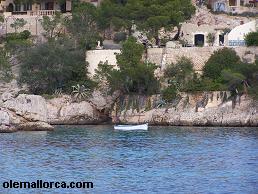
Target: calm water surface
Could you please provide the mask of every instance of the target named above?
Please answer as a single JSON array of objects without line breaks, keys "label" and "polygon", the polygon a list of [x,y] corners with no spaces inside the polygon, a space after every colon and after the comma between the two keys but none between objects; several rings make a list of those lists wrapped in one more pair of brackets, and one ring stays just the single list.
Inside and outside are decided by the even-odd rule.
[{"label": "calm water surface", "polygon": [[[58,126],[55,132],[22,132],[10,134],[0,134],[0,194],[8,193],[13,194],[18,193],[102,193],[117,193],[121,194],[134,193],[173,193],[178,194],[182,193],[197,194],[203,193],[248,194],[258,194],[258,128],[231,128],[153,127],[147,132],[118,132],[113,130],[111,126]],[[34,181],[40,179],[48,181],[91,181],[95,184],[93,189],[64,190],[31,190],[3,189],[2,182],[11,179],[21,181]]]}]

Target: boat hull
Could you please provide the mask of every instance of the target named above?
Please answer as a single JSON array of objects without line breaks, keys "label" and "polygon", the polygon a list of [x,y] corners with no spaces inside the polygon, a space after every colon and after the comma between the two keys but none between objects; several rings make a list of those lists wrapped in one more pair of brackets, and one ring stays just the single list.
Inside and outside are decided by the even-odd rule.
[{"label": "boat hull", "polygon": [[117,130],[129,131],[136,130],[148,130],[148,124],[143,124],[141,125],[118,125],[114,126],[114,129]]}]

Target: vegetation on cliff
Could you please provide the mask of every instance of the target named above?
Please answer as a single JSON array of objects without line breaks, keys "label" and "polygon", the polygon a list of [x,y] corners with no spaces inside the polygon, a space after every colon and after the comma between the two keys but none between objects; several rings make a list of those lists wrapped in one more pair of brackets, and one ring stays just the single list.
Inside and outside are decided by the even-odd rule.
[{"label": "vegetation on cliff", "polygon": [[247,46],[258,46],[258,30],[257,32],[253,32],[249,33],[245,36],[245,39]]},{"label": "vegetation on cliff", "polygon": [[144,51],[144,46],[136,42],[136,41],[132,36],[126,41],[124,42],[121,50],[121,54],[117,54],[117,62],[119,69],[115,69],[107,63],[101,63],[96,71],[95,79],[99,84],[103,84],[103,77],[107,82],[112,91],[119,90],[126,94],[132,93],[143,94],[153,94],[158,92],[159,87],[159,83],[157,79],[154,75],[154,72],[156,68],[156,65],[151,63],[145,62],[141,59]]},{"label": "vegetation on cliff", "polygon": [[108,29],[113,29],[117,31],[122,31],[126,30],[130,36],[132,32],[134,25],[140,30],[144,31],[151,38],[155,38],[157,45],[160,45],[159,32],[160,29],[171,29],[172,27],[179,26],[179,22],[184,22],[185,20],[190,18],[193,13],[195,12],[195,8],[192,4],[190,0],[156,0],[152,1],[140,0],[133,0],[129,1],[119,0],[104,0],[98,9],[98,17],[97,19],[99,27],[103,30]]},{"label": "vegetation on cliff", "polygon": [[53,41],[47,42],[43,44],[37,45],[28,50],[24,51],[23,53],[19,58],[21,63],[20,82],[25,83],[29,86],[30,91],[35,94],[52,94],[58,89],[63,91],[61,92],[70,92],[73,85],[78,84],[83,84],[87,85],[89,82],[87,75],[87,68],[85,62],[84,54],[83,50],[79,50],[74,46],[72,41],[60,39],[60,40]]},{"label": "vegetation on cliff", "polygon": [[0,48],[0,81],[4,81],[7,82],[11,80],[12,76],[11,65],[9,59],[10,61],[9,55],[8,57],[8,53],[4,48]]},{"label": "vegetation on cliff", "polygon": [[[210,91],[217,90],[229,90],[235,93],[248,92],[257,97],[257,64],[248,64],[241,61],[234,50],[225,48],[215,52],[206,63],[203,75],[199,75],[194,72],[192,61],[187,58],[181,58],[175,63],[169,65],[163,75],[158,75],[160,71],[155,64],[149,63],[144,60],[144,46],[136,42],[134,38],[128,35],[132,34],[134,29],[144,32],[150,39],[154,38],[159,46],[159,31],[169,29],[176,26],[180,29],[179,24],[192,16],[195,10],[190,0],[181,1],[177,0],[162,0],[148,1],[138,0],[126,1],[106,0],[98,8],[89,3],[75,3],[71,17],[58,13],[53,17],[44,16],[41,22],[44,31],[45,42],[36,42],[26,30],[18,34],[17,30],[25,23],[21,21],[14,22],[15,33],[9,34],[5,37],[5,45],[0,54],[0,61],[1,79],[10,78],[11,73],[9,62],[10,56],[17,56],[21,64],[20,83],[27,83],[31,93],[38,94],[54,94],[57,90],[62,92],[71,94],[73,86],[82,86],[86,89],[92,88],[96,85],[108,84],[111,92],[118,90],[125,94],[161,94],[166,101],[170,101],[178,96],[180,92]],[[105,39],[107,30],[116,34],[115,39],[122,44],[121,54],[117,55],[118,69],[106,63],[100,63],[93,81],[88,77],[87,65],[85,61],[85,50],[93,49],[97,46],[97,41]],[[250,34],[245,38],[254,45],[256,35]]]},{"label": "vegetation on cliff", "polygon": [[216,51],[209,59],[206,63],[203,70],[203,74],[201,76],[193,72],[193,65],[191,61],[187,58],[183,58],[179,59],[177,63],[169,65],[165,71],[164,77],[168,83],[168,87],[165,87],[162,92],[166,100],[174,98],[181,92],[211,91],[222,91],[229,90],[233,95],[245,93],[249,93],[257,98],[257,94],[258,72],[258,62],[251,64],[242,62],[240,58],[233,49],[229,48],[223,48],[223,49]]}]

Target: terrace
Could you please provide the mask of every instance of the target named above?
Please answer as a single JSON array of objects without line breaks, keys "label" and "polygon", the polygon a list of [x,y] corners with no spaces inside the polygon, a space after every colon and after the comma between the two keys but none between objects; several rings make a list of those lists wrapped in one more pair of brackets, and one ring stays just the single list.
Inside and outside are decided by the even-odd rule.
[{"label": "terrace", "polygon": [[1,5],[2,11],[5,15],[9,16],[10,15],[24,15],[33,16],[38,15],[42,16],[47,15],[53,15],[57,12],[61,12],[63,13],[70,12],[71,10],[71,0],[68,0],[63,3],[59,3],[59,1],[55,0],[43,0],[38,3],[20,3],[14,0],[4,0],[6,1],[1,1]]}]

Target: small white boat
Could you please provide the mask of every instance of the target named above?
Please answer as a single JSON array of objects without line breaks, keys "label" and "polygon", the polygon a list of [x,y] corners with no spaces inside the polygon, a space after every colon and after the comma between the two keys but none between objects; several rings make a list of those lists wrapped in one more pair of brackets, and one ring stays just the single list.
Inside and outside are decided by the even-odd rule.
[{"label": "small white boat", "polygon": [[130,131],[135,130],[148,130],[148,123],[144,124],[138,125],[115,125],[114,128],[116,130]]}]

